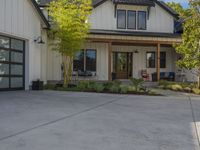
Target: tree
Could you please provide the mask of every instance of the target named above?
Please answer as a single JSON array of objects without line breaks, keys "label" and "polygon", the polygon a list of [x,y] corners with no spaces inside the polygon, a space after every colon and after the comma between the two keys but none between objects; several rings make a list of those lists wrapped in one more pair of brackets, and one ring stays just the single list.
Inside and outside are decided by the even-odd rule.
[{"label": "tree", "polygon": [[175,45],[175,46],[177,53],[181,54],[182,58],[182,59],[177,62],[177,65],[182,68],[184,68],[190,70],[195,70],[196,75],[198,75],[199,81],[198,87],[199,86],[200,88],[200,0],[191,0],[189,3],[189,8],[186,10],[181,10],[179,6],[177,5],[172,6],[176,11],[180,13],[180,17],[182,17],[184,21],[183,24],[183,30],[182,39],[182,43]]},{"label": "tree", "polygon": [[89,16],[91,13],[92,8],[91,4],[91,0],[56,0],[58,1],[53,1],[50,3],[48,8],[49,14],[52,20],[52,28],[50,32],[49,31],[49,36],[53,38],[53,49],[57,51],[62,55],[63,59],[64,84],[65,87],[69,82],[70,82],[72,74],[72,70],[73,58],[76,53],[80,50],[83,45],[88,33],[90,25],[87,20],[88,20]]}]

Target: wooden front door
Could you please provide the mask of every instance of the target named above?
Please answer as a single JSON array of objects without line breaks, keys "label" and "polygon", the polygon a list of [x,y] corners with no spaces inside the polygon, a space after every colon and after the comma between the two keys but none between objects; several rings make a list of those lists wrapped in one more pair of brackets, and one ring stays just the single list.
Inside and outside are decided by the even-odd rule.
[{"label": "wooden front door", "polygon": [[116,75],[116,78],[119,79],[129,79],[132,75],[132,53],[122,52],[114,52],[113,55],[113,70]]}]

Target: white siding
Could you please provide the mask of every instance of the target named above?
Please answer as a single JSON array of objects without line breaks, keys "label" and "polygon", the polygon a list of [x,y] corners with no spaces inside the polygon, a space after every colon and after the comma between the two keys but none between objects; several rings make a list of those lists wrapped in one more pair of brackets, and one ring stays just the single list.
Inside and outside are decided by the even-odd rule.
[{"label": "white siding", "polygon": [[[42,71],[41,64],[41,46],[35,43],[34,39],[41,35],[42,28],[41,27],[41,19],[39,15],[36,11],[30,0],[0,0],[0,34],[18,38],[26,41],[26,66],[26,79],[26,89],[28,89],[28,87],[32,80],[41,79],[41,69]],[[43,80],[47,80],[45,79],[43,78]]]},{"label": "white siding", "polygon": [[[91,14],[90,20],[92,29],[97,29],[114,30],[118,30],[117,27],[117,23],[116,25],[117,20],[115,16],[115,11],[114,4],[110,1],[108,1],[93,9],[92,16]],[[174,29],[174,18],[166,11],[158,5],[157,6],[157,3],[155,7],[151,7],[150,12],[149,18],[147,21],[147,30],[138,30],[136,31],[147,32],[156,32],[173,33]],[[142,11],[147,11],[147,7],[145,6],[124,5],[117,5],[117,7],[118,9]],[[122,30],[124,29],[119,29]]]}]

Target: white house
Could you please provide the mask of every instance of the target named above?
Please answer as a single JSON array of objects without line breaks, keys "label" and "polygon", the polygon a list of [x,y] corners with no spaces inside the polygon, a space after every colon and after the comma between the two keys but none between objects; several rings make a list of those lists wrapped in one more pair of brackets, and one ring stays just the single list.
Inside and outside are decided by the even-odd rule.
[{"label": "white house", "polygon": [[[175,64],[179,57],[172,46],[175,43],[181,42],[181,35],[175,28],[175,23],[178,18],[177,14],[163,2],[156,0],[93,0],[93,10],[89,20],[92,26],[85,45],[79,53],[75,56],[73,65],[74,73],[82,79],[98,80],[107,81],[113,78],[122,79],[128,79],[131,77],[139,78],[144,77],[144,74],[148,74],[148,80],[167,78],[178,80],[180,71]],[[62,58],[59,54],[52,50],[48,43],[46,31],[50,26],[48,22],[48,14],[46,10],[46,6],[51,0],[40,0],[39,6],[34,0],[1,0],[0,3],[0,67],[0,89],[28,89],[32,81],[39,79],[45,81],[58,81],[62,80]],[[193,77],[188,73],[186,76],[188,81],[193,81]]]}]

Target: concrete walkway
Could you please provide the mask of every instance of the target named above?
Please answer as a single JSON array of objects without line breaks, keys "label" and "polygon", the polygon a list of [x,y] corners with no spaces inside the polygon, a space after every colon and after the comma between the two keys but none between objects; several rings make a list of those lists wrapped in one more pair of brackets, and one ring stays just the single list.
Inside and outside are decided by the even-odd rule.
[{"label": "concrete walkway", "polygon": [[198,131],[200,131],[200,97],[177,96],[163,97],[140,96],[120,95],[81,93],[47,91],[40,92],[0,92],[0,150],[199,150],[199,144]]}]

